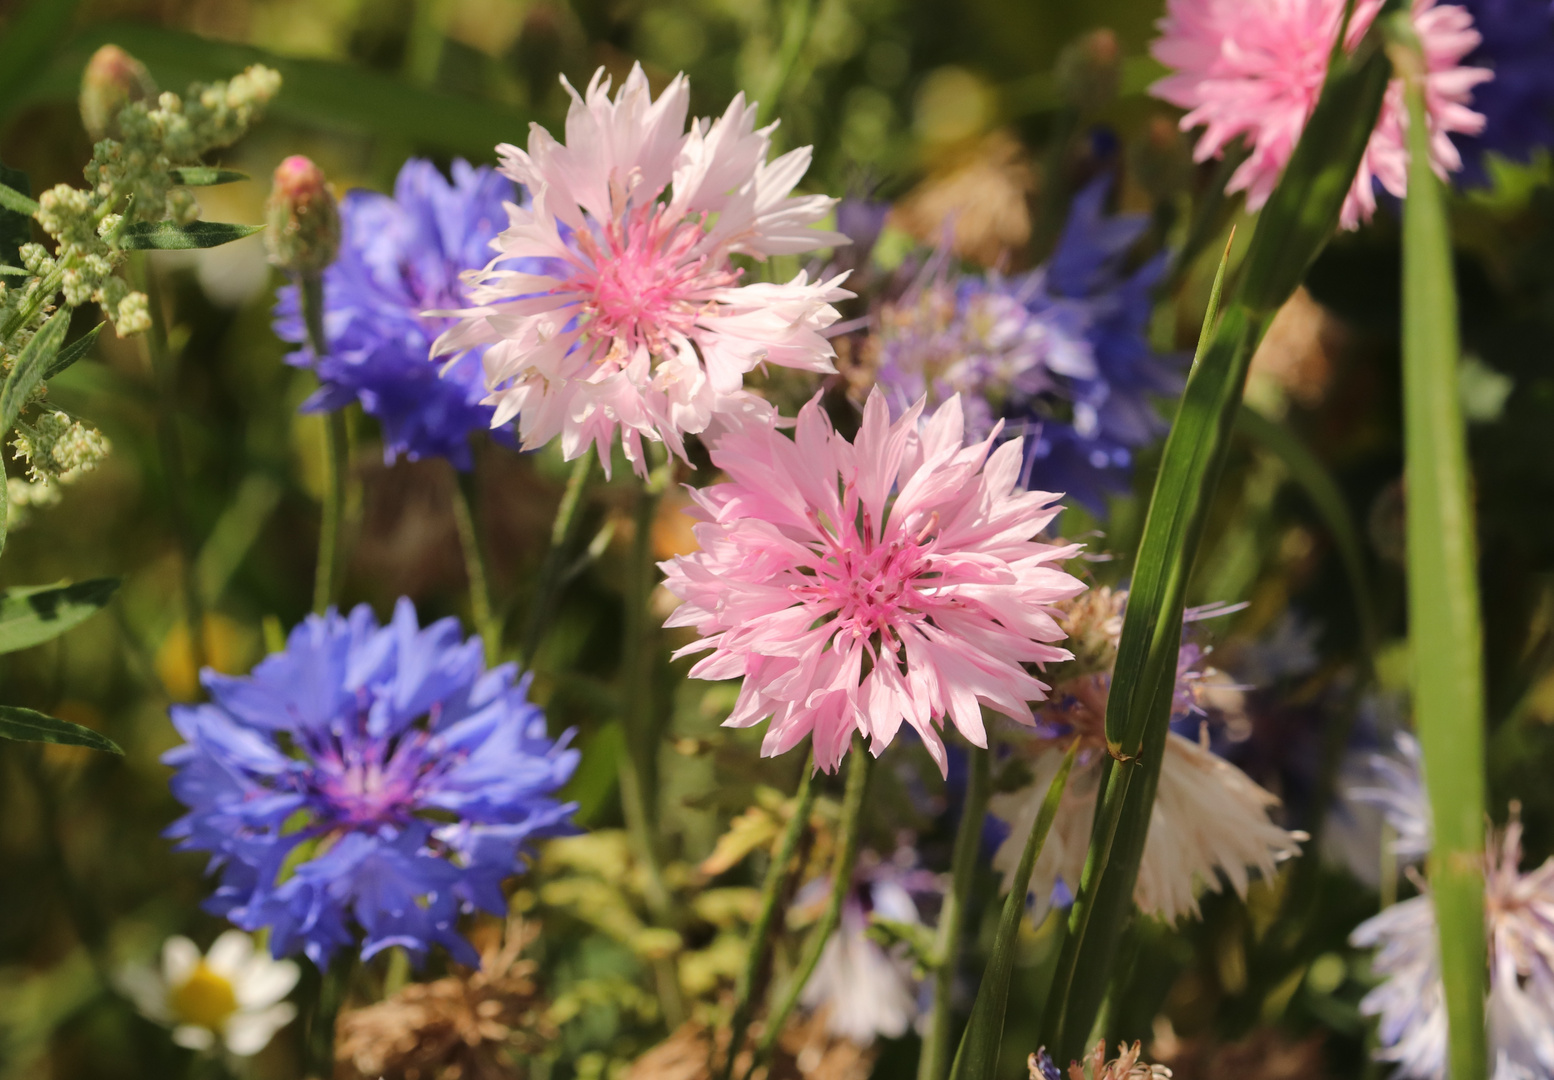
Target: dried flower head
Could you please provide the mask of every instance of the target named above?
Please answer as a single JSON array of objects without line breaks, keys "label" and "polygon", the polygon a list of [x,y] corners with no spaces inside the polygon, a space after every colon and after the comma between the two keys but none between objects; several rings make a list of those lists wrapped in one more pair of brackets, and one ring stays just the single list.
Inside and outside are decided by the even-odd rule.
[{"label": "dried flower head", "polygon": [[508,1080],[515,1075],[515,1056],[540,1050],[557,1037],[534,977],[537,965],[519,956],[538,933],[537,925],[510,923],[505,944],[484,950],[478,969],[462,971],[427,983],[411,983],[384,1001],[342,1013],[338,1022],[335,1053],[339,1080]]},{"label": "dried flower head", "polygon": [[[1107,1060],[1105,1042],[1101,1040],[1084,1060],[1071,1062],[1067,1073],[1069,1080],[1170,1080],[1173,1071],[1162,1065],[1152,1065],[1139,1060],[1143,1049],[1137,1040],[1131,1045],[1119,1042],[1117,1058]],[[1043,1047],[1028,1057],[1029,1080],[1063,1080],[1063,1075]]]}]

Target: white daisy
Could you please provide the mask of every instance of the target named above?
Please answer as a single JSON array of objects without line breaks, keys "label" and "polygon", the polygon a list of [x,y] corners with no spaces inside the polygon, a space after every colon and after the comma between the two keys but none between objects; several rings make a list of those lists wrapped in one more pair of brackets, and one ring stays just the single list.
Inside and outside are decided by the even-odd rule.
[{"label": "white daisy", "polygon": [[164,943],[160,973],[145,967],[129,969],[119,977],[120,987],[147,1018],[172,1028],[174,1042],[196,1051],[210,1051],[220,1042],[229,1053],[245,1058],[261,1051],[278,1031],[296,1016],[295,1006],[283,1000],[298,982],[299,967],[290,960],[276,960],[256,949],[249,935],[230,929],[217,938],[206,955],[187,937],[173,936]]}]

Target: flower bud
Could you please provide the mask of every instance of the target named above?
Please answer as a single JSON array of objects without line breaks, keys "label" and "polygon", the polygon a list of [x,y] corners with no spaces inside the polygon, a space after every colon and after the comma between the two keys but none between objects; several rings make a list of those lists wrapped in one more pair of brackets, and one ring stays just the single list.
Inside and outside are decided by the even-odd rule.
[{"label": "flower bud", "polygon": [[340,245],[341,227],[336,200],[322,170],[306,156],[294,155],[283,160],[275,170],[272,192],[267,205],[267,225],[266,240],[272,263],[294,273],[317,273],[335,260]]},{"label": "flower bud", "polygon": [[93,54],[83,74],[79,102],[84,127],[93,141],[120,137],[117,121],[118,114],[126,104],[156,99],[157,88],[145,66],[118,46],[109,44],[101,47]]},{"label": "flower bud", "polygon": [[1120,47],[1114,32],[1107,28],[1100,28],[1083,35],[1064,48],[1057,61],[1055,75],[1058,88],[1065,103],[1085,113],[1093,113],[1105,107],[1117,96],[1120,71]]}]

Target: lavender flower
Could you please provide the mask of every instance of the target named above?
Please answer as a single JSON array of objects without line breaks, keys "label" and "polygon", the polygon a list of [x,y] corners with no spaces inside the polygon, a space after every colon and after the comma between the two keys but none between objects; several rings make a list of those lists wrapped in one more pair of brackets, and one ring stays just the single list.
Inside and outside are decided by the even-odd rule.
[{"label": "lavender flower", "polygon": [[202,673],[212,703],[172,709],[173,724],[187,741],[163,757],[176,770],[172,793],[191,810],[168,830],[181,849],[207,851],[222,881],[207,907],[248,931],[267,926],[276,957],[302,951],[321,967],[363,932],[362,958],[395,944],[422,956],[435,942],[472,966],[479,958],[454,925],[462,911],[505,911],[501,881],[517,871],[529,840],[566,831],[573,806],[554,798],[577,764],[578,753],[547,735],[544,715],[525,699],[527,679],[516,681],[513,664],[485,671],[479,637],[461,641],[457,621],[446,618],[421,630],[411,601],[400,599],[391,622],[381,628],[370,608],[310,617],[293,630],[285,650],[267,657],[245,678]]},{"label": "lavender flower", "polygon": [[[304,411],[333,411],[356,401],[381,424],[387,458],[441,456],[465,471],[471,467],[468,434],[490,428],[495,408],[480,403],[486,397],[479,349],[460,355],[445,367],[431,360],[432,341],[454,320],[425,314],[466,305],[460,273],[485,266],[490,260],[489,244],[508,223],[504,203],[515,196],[514,185],[491,169],[454,161],[451,185],[429,161],[411,159],[400,169],[393,198],[361,189],[347,193],[340,206],[344,237],[338,259],[324,274],[325,330],[331,353],[321,359],[305,346],[287,357],[289,363],[316,371],[322,385],[303,405]],[[282,339],[296,343],[306,340],[296,287],[280,289],[274,330]],[[505,428],[497,436],[512,441]]]},{"label": "lavender flower", "polygon": [[941,260],[931,265],[923,279],[903,300],[880,310],[873,347],[877,384],[885,390],[897,415],[926,393],[930,406],[958,392],[963,397],[969,438],[983,438],[1001,418],[1008,436],[1027,435],[1024,472],[1036,486],[1061,492],[1101,513],[1106,493],[1128,487],[1135,450],[1164,433],[1167,425],[1154,408],[1156,395],[1177,393],[1181,384],[1177,363],[1152,351],[1145,334],[1152,306],[1151,291],[1166,266],[1162,255],[1129,272],[1125,258],[1148,224],[1143,215],[1106,215],[1103,207],[1111,182],[1103,176],[1078,193],[1053,259],[1039,269],[1020,276],[959,277],[946,272]]},{"label": "lavender flower", "polygon": [[1546,0],[1459,0],[1472,14],[1474,26],[1482,39],[1477,49],[1466,62],[1491,69],[1495,78],[1474,88],[1473,107],[1485,116],[1484,130],[1478,135],[1453,134],[1453,139],[1464,158],[1464,178],[1471,183],[1485,183],[1484,152],[1493,151],[1519,161],[1527,161],[1538,147],[1554,147],[1554,39],[1554,7]]}]

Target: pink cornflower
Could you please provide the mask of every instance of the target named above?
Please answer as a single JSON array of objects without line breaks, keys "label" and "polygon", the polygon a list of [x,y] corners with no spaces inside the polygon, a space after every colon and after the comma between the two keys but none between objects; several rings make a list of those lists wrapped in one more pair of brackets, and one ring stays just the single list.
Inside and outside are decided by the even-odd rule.
[{"label": "pink cornflower", "polygon": [[663,564],[669,590],[684,601],[667,625],[695,627],[703,637],[680,652],[713,651],[690,670],[696,678],[745,680],[727,726],[746,727],[772,717],[762,754],[780,755],[812,734],[816,766],[834,772],[856,730],[878,756],[906,721],[918,732],[943,772],[946,752],[936,725],[949,718],[971,744],[986,746],[981,705],[1033,725],[1029,701],[1042,699],[1047,688],[1021,665],[1068,659],[1051,605],[1080,593],[1085,586],[1058,567],[1079,548],[1038,543],[1034,539],[1059,511],[1053,494],[1020,490],[1021,439],[993,448],[999,431],[967,447],[960,398],[953,396],[920,426],[921,400],[892,424],[883,393],[870,394],[854,444],[834,432],[817,396],[800,411],[792,440],[769,424],[748,421],[714,440],[711,459],[730,479],[693,494],[701,521],[694,527],[701,551]]},{"label": "pink cornflower", "polygon": [[[1151,54],[1175,72],[1152,86],[1152,94],[1189,111],[1181,122],[1182,131],[1203,127],[1194,155],[1199,162],[1218,155],[1239,136],[1251,152],[1226,185],[1229,192],[1245,190],[1248,209],[1257,210],[1267,201],[1317,102],[1345,7],[1345,0],[1170,0]],[[1443,177],[1463,167],[1450,133],[1478,134],[1485,118],[1470,108],[1473,87],[1493,77],[1489,70],[1462,66],[1462,61],[1481,40],[1465,7],[1413,0],[1411,16],[1423,46],[1428,71],[1425,93],[1434,170]],[[1342,212],[1341,223],[1351,229],[1371,216],[1376,204],[1373,180],[1400,198],[1407,192],[1406,110],[1401,80],[1393,79]],[[1382,0],[1357,0],[1344,40],[1346,50],[1356,46],[1382,7]]]},{"label": "pink cornflower", "polygon": [[828,197],[789,194],[808,168],[812,151],[807,146],[767,162],[772,127],[754,130],[756,108],[738,95],[718,120],[696,120],[686,129],[689,86],[681,74],[654,100],[640,67],[635,67],[612,101],[602,68],[582,96],[572,93],[564,144],[532,125],[528,150],[500,145],[501,172],[530,191],[532,206],[508,205],[509,227],[491,244],[498,256],[483,270],[470,274],[472,306],[436,344],[440,354],[489,345],[483,359],[495,427],[518,418],[525,448],[540,446],[559,434],[568,460],[595,446],[606,469],[617,427],[627,457],[639,473],[645,472],[641,439],[661,440],[683,457],[682,434],[703,432],[715,414],[763,407],[742,388],[743,375],[762,362],[830,373],[834,352],[820,332],[839,316],[831,303],[851,295],[838,287],[843,276],[812,284],[802,272],[789,283],[741,283],[743,271],[730,261],[736,253],[759,260],[848,242],[840,234],[811,228],[836,202]]}]

